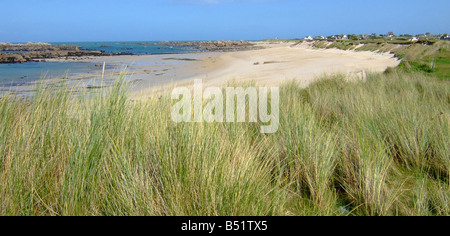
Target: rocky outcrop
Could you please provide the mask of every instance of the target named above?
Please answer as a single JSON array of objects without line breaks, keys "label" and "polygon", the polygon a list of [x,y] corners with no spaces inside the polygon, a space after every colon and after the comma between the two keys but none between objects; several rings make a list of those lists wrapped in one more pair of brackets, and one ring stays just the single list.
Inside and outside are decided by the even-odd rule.
[{"label": "rocky outcrop", "polygon": [[72,45],[52,45],[48,43],[34,43],[18,44],[4,43],[0,43],[0,51],[26,51],[30,52],[49,51],[78,51],[80,50],[78,46]]},{"label": "rocky outcrop", "polygon": [[[0,63],[19,63],[30,62],[45,61],[45,59],[74,57],[97,56],[132,55],[129,53],[125,53],[121,52],[117,53],[109,53],[101,51],[96,51],[84,50],[75,45],[54,45],[47,43],[30,43],[22,44],[0,43]],[[258,49],[260,48],[253,43],[246,41],[213,41],[181,42],[173,41],[175,42],[163,41],[164,42],[152,43],[137,43],[141,45],[163,45],[177,47],[188,47],[202,51],[217,51],[221,52],[238,51]],[[101,47],[107,47],[107,45],[101,45]]]},{"label": "rocky outcrop", "polygon": [[30,43],[22,44],[0,43],[0,63],[16,63],[33,62],[42,61],[46,59],[57,58],[76,57],[91,56],[95,56],[112,55],[99,51],[93,51],[81,50],[78,46],[74,45],[53,45],[46,43]]},{"label": "rocky outcrop", "polygon": [[206,51],[221,51],[225,52],[230,51],[241,51],[246,50],[261,49],[253,43],[246,41],[204,41],[194,42],[196,41],[188,42],[179,42],[175,41],[171,42],[165,41],[157,43],[161,45],[179,47],[190,47]]},{"label": "rocky outcrop", "polygon": [[4,54],[0,53],[0,63],[20,63],[27,62],[27,61],[22,55],[16,54]]}]

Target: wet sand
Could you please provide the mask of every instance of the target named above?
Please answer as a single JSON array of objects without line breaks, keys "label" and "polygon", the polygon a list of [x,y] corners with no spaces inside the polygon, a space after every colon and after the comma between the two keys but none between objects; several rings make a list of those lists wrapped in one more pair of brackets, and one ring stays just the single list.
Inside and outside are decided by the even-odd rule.
[{"label": "wet sand", "polygon": [[[191,86],[194,79],[202,79],[205,86],[224,86],[231,81],[244,82],[253,82],[257,85],[275,86],[289,80],[297,80],[302,86],[306,86],[322,75],[327,74],[341,73],[363,78],[366,72],[382,72],[388,67],[396,67],[400,62],[392,54],[384,53],[346,51],[335,49],[313,49],[310,44],[304,43],[297,45],[286,43],[274,44],[261,42],[257,45],[265,49],[224,53],[220,52],[132,56],[93,57],[73,60],[92,63],[96,64],[96,70],[91,72],[71,75],[67,80],[70,85],[82,87],[95,88],[112,84],[118,78],[119,74],[123,74],[130,87],[133,96],[142,97],[151,96],[162,91],[168,90],[176,86]],[[102,78],[103,63],[107,64],[106,69]],[[52,61],[68,61],[63,59],[56,59]],[[30,89],[30,85],[21,89]]]}]

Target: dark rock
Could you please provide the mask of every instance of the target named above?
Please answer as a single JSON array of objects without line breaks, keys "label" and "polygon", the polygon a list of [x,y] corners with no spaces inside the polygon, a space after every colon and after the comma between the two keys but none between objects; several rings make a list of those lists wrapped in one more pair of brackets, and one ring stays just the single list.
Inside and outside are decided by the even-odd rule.
[{"label": "dark rock", "polygon": [[97,51],[93,51],[81,50],[78,46],[74,45],[53,45],[46,43],[30,43],[22,44],[0,43],[0,51],[17,51],[17,53],[0,54],[0,63],[13,63],[34,62],[52,58],[61,58],[76,57],[91,56],[95,56],[112,55],[110,54],[104,53]]},{"label": "dark rock", "polygon": [[0,63],[23,63],[27,61],[22,55],[18,54],[1,54],[0,57]]},{"label": "dark rock", "polygon": [[238,51],[247,50],[260,49],[260,47],[254,46],[256,45],[250,42],[241,40],[242,41],[216,41],[212,42],[212,41],[189,42],[178,42],[176,41],[172,42],[164,41],[157,43],[161,45],[162,45],[178,47],[190,47],[195,48],[200,50],[211,51]]}]

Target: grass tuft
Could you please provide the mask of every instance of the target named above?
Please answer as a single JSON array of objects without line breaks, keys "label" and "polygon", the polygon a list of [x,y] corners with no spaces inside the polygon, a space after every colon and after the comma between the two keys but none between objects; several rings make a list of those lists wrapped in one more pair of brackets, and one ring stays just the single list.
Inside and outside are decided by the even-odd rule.
[{"label": "grass tuft", "polygon": [[39,87],[32,97],[4,96],[0,99],[0,215],[450,215],[450,156],[449,143],[450,95],[448,82],[418,73],[406,73],[396,70],[383,74],[369,74],[365,81],[348,80],[342,75],[326,76],[307,88],[302,88],[294,81],[280,87],[280,129],[276,134],[262,135],[258,132],[258,124],[238,123],[173,123],[169,117],[173,102],[168,95],[157,98],[135,101],[127,97],[126,85],[120,77],[112,88],[99,88],[103,92],[81,94],[66,86],[51,88]]}]

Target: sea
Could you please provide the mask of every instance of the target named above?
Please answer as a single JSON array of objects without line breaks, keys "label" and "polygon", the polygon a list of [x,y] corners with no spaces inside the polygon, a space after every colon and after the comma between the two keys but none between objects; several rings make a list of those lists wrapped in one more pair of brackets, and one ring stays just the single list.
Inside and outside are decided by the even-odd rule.
[{"label": "sea", "polygon": [[[30,82],[46,78],[53,78],[64,77],[73,74],[87,73],[98,69],[94,63],[86,62],[27,62],[29,63],[0,64],[0,87],[9,87],[20,86]],[[76,45],[85,50],[89,50],[102,51],[108,53],[124,53],[136,55],[147,55],[170,54],[180,54],[198,52],[198,49],[191,47],[176,47],[158,44],[158,42],[148,41],[140,41],[138,42],[55,42],[50,44],[57,45]],[[1,52],[4,53],[12,53],[10,52]]]}]

